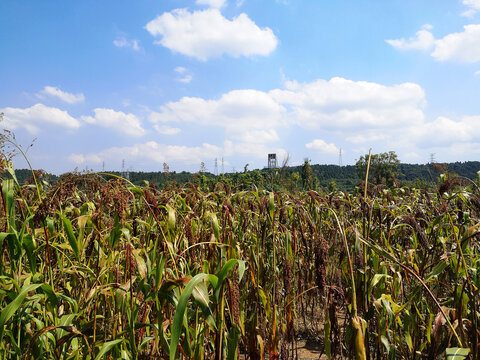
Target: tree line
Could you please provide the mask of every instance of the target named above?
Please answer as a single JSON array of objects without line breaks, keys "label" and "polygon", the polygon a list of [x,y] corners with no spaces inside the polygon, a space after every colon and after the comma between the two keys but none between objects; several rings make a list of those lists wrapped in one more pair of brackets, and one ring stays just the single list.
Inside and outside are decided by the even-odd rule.
[{"label": "tree line", "polygon": [[[151,184],[159,188],[192,183],[206,190],[215,188],[218,184],[225,184],[233,188],[248,189],[254,187],[258,189],[298,191],[324,189],[330,191],[342,190],[351,191],[364,180],[369,155],[363,155],[356,164],[347,166],[312,164],[307,159],[301,166],[286,166],[275,169],[259,169],[249,170],[246,165],[243,172],[234,172],[216,175],[205,171],[196,173],[168,171],[147,172],[135,171],[129,171],[129,181],[136,185]],[[441,174],[473,180],[477,179],[480,168],[480,161],[457,162],[441,164],[410,164],[400,163],[397,156],[394,152],[373,154],[370,160],[369,183],[375,185],[381,184],[387,187],[398,186],[409,186],[419,188],[428,188],[437,182]],[[32,174],[30,170],[20,169],[15,172],[19,183],[24,184],[32,181]],[[37,175],[50,182],[56,182],[59,177],[39,170]],[[126,175],[119,172],[112,171],[111,175],[118,176]]]}]

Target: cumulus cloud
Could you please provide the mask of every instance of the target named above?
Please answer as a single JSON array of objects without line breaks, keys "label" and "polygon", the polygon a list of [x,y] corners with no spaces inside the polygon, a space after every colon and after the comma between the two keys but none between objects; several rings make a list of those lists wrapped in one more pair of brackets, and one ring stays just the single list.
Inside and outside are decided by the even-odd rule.
[{"label": "cumulus cloud", "polygon": [[68,112],[54,107],[49,107],[39,103],[28,108],[16,108],[8,107],[0,109],[0,113],[4,113],[3,126],[10,130],[25,129],[30,133],[34,134],[38,133],[41,128],[48,124],[50,124],[69,129],[76,129],[80,127],[80,122],[76,119],[68,114]]},{"label": "cumulus cloud", "polygon": [[138,51],[142,49],[141,48],[139,45],[139,41],[135,39],[129,40],[126,38],[122,36],[123,37],[118,37],[117,39],[113,40],[113,44],[117,47],[122,48],[130,48],[134,50],[134,51]]},{"label": "cumulus cloud", "polygon": [[340,149],[332,143],[328,143],[321,139],[316,139],[311,142],[307,143],[305,146],[310,149],[326,154],[338,154]]},{"label": "cumulus cloud", "polygon": [[418,145],[419,147],[440,146],[448,146],[457,143],[467,143],[475,141],[480,141],[480,116],[466,116],[456,121],[446,117],[440,116],[433,121],[424,123],[420,128],[412,128],[409,135]]},{"label": "cumulus cloud", "polygon": [[85,98],[84,94],[80,93],[76,94],[65,92],[57,87],[51,86],[45,86],[43,90],[36,94],[37,97],[42,99],[49,98],[56,98],[60,100],[69,104],[79,103],[80,102],[84,102]]},{"label": "cumulus cloud", "polygon": [[455,61],[469,63],[480,62],[480,48],[478,45],[480,42],[480,24],[464,25],[464,32],[452,33],[440,39],[435,39],[433,35],[430,31],[431,27],[424,27],[418,32],[416,37],[407,40],[403,39],[393,40],[386,40],[386,42],[400,50],[432,50],[430,55],[438,61]]},{"label": "cumulus cloud", "polygon": [[461,2],[469,8],[461,14],[463,15],[461,16],[468,17],[473,17],[479,10],[480,12],[480,0],[464,0]]},{"label": "cumulus cloud", "polygon": [[[263,158],[266,153],[283,151],[281,135],[296,128],[301,128],[313,131],[321,131],[327,136],[343,137],[345,142],[360,144],[375,141],[384,143],[409,139],[408,130],[417,127],[421,129],[425,122],[423,108],[426,103],[424,90],[417,84],[407,83],[389,86],[371,82],[355,81],[337,77],[329,80],[320,79],[306,83],[286,81],[283,88],[264,91],[249,89],[230,91],[213,100],[196,97],[184,97],[177,101],[165,103],[158,111],[151,113],[149,119],[155,126],[185,123],[222,129],[229,145],[223,150],[240,155]],[[330,154],[337,154],[340,146],[318,139],[308,144],[307,148]]]},{"label": "cumulus cloud", "polygon": [[347,136],[345,139],[347,142],[355,144],[359,144],[371,142],[375,142],[389,139],[389,135],[385,133],[379,134],[377,131],[373,130],[366,130],[368,131],[364,131],[361,133],[357,133]]},{"label": "cumulus cloud", "polygon": [[465,25],[463,32],[449,34],[443,38],[435,41],[435,48],[431,55],[437,60],[442,61],[452,60],[461,62],[472,63],[480,61],[480,24]]},{"label": "cumulus cloud", "polygon": [[232,155],[250,158],[253,159],[265,159],[267,153],[276,153],[279,159],[285,158],[289,154],[286,150],[281,147],[273,146],[270,144],[265,144],[257,142],[252,143],[248,142],[234,142],[229,140],[225,140],[222,152],[225,156],[232,156]]},{"label": "cumulus cloud", "polygon": [[410,83],[404,83],[399,85],[387,86],[376,83],[363,81],[354,81],[338,77],[334,77],[329,81],[321,79],[308,83],[299,83],[295,81],[290,81],[285,84],[286,89],[278,89],[270,91],[270,95],[279,103],[289,107],[289,117],[302,127],[330,129],[349,129],[382,128],[394,126],[400,123],[417,123],[422,121],[424,117],[422,108],[425,103],[425,92],[418,84]]},{"label": "cumulus cloud", "polygon": [[152,36],[162,38],[154,42],[168,48],[173,51],[205,61],[211,58],[219,57],[225,54],[235,57],[259,55],[265,56],[270,54],[276,47],[278,41],[270,28],[259,28],[244,12],[231,20],[224,17],[217,8],[209,8],[205,10],[190,12],[186,9],[176,9],[158,16],[144,27]]},{"label": "cumulus cloud", "polygon": [[150,122],[157,123],[179,122],[192,123],[209,126],[217,126],[225,129],[226,134],[229,138],[239,141],[256,143],[276,141],[278,136],[274,128],[285,124],[286,120],[283,116],[285,108],[274,100],[268,93],[256,90],[234,90],[223,95],[217,100],[210,100],[194,97],[184,97],[176,102],[170,102],[160,107],[160,111],[150,113]]},{"label": "cumulus cloud", "polygon": [[189,70],[183,67],[177,67],[173,70],[180,75],[182,76],[176,79],[176,80],[180,82],[186,83],[190,83],[193,78],[193,76],[187,72]]},{"label": "cumulus cloud", "polygon": [[181,132],[181,129],[163,125],[154,125],[155,130],[159,133],[165,135],[173,135],[177,134]]},{"label": "cumulus cloud", "polygon": [[209,6],[213,8],[221,8],[224,6],[225,6],[226,1],[224,0],[196,0],[196,4],[201,5],[205,5]]},{"label": "cumulus cloud", "polygon": [[166,162],[179,162],[190,165],[198,164],[206,159],[210,159],[221,156],[222,152],[222,148],[208,143],[204,143],[200,146],[191,146],[167,145],[158,143],[154,141],[122,147],[113,147],[97,153],[89,154],[71,154],[69,160],[79,165],[87,162],[97,164],[106,161],[113,162],[119,159],[125,159],[130,162],[135,162],[139,163],[152,161],[159,164]]},{"label": "cumulus cloud", "polygon": [[100,126],[112,128],[119,132],[123,133],[127,135],[138,137],[144,135],[146,132],[142,126],[140,120],[133,114],[127,114],[120,111],[116,111],[112,109],[100,108],[96,108],[94,111],[95,116],[82,116],[81,119],[86,122],[91,124],[95,124]]},{"label": "cumulus cloud", "polygon": [[430,49],[434,46],[435,40],[434,36],[430,31],[432,28],[432,26],[428,24],[422,26],[421,30],[417,31],[416,36],[408,39],[403,38],[394,40],[386,40],[387,43],[400,50],[419,50],[426,51]]}]

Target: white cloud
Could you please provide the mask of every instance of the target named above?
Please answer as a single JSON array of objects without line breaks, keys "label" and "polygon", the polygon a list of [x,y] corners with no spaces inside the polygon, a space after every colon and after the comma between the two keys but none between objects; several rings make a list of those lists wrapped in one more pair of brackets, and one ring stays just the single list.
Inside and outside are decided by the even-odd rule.
[{"label": "white cloud", "polygon": [[231,20],[224,17],[218,9],[210,8],[205,10],[190,12],[186,9],[176,9],[158,16],[144,27],[153,36],[162,38],[154,42],[173,51],[205,61],[211,58],[219,57],[225,54],[235,57],[259,55],[265,56],[270,54],[276,47],[278,41],[270,28],[259,28],[244,12]]},{"label": "white cloud", "polygon": [[[326,140],[330,136],[342,137],[344,141],[358,144],[369,142],[381,143],[410,141],[410,129],[423,127],[425,123],[423,108],[426,103],[424,90],[418,84],[410,83],[388,86],[372,82],[356,81],[340,78],[328,80],[319,79],[309,83],[300,83],[293,81],[287,81],[283,89],[274,89],[267,92],[249,89],[229,91],[216,99],[205,99],[197,97],[184,97],[177,101],[164,104],[158,111],[150,114],[149,120],[155,124],[171,124],[182,123],[213,128],[208,131],[216,131],[215,128],[223,129],[225,137],[228,141],[225,151],[239,155],[263,158],[267,152],[283,151],[280,145],[282,141],[280,133],[294,132],[296,127],[323,132]],[[329,153],[338,153],[339,146],[318,140],[309,144],[310,148]]]},{"label": "white cloud", "polygon": [[435,41],[435,48],[431,55],[437,60],[442,61],[453,60],[455,61],[471,63],[480,61],[480,24],[464,25],[464,32],[450,34],[441,39]]},{"label": "white cloud", "polygon": [[139,164],[152,161],[159,164],[166,162],[171,163],[179,162],[190,165],[198,164],[202,161],[222,156],[222,148],[204,142],[201,146],[191,146],[167,145],[158,143],[154,141],[150,141],[145,143],[122,147],[113,147],[97,153],[91,154],[71,154],[69,160],[79,165],[86,162],[99,164],[103,161],[115,162],[119,159],[124,159],[128,162],[134,162]]},{"label": "white cloud", "polygon": [[418,32],[416,37],[408,39],[386,40],[387,43],[400,50],[422,50],[426,51],[432,49],[431,56],[439,61],[455,61],[469,63],[480,62],[480,24],[464,25],[464,32],[452,33],[440,39],[435,39],[430,31],[431,27],[424,27]]},{"label": "white cloud", "polygon": [[252,143],[248,142],[233,142],[228,140],[224,142],[224,147],[222,153],[226,156],[232,156],[232,155],[251,158],[252,160],[257,159],[265,159],[267,153],[276,153],[278,159],[286,158],[287,152],[285,149],[278,147],[273,147],[270,145],[257,142]]},{"label": "white cloud", "polygon": [[422,127],[410,129],[410,138],[414,140],[419,147],[440,146],[446,147],[455,143],[466,143],[474,141],[480,141],[480,116],[466,116],[457,121],[452,120],[446,117],[437,117],[434,121],[424,123]]},{"label": "white cloud", "polygon": [[261,130],[247,130],[241,133],[237,136],[238,140],[243,142],[252,144],[257,143],[269,143],[278,141],[279,137],[277,133],[274,129],[263,129]]},{"label": "white cloud", "polygon": [[480,70],[476,71],[474,73],[475,76],[480,76]]},{"label": "white cloud", "polygon": [[347,80],[343,78],[335,77],[328,81],[321,79],[308,83],[300,83],[293,81],[285,82],[286,90],[277,89],[270,91],[271,97],[284,106],[289,105],[288,117],[303,127],[330,129],[347,129],[351,130],[393,127],[399,124],[413,124],[423,121],[424,115],[422,109],[425,103],[425,92],[419,85],[412,83],[404,83],[399,85],[387,86],[371,82]]},{"label": "white cloud", "polygon": [[113,128],[117,131],[135,137],[144,135],[146,132],[143,128],[139,119],[133,114],[127,114],[123,112],[111,109],[99,108],[94,109],[95,117],[89,116],[82,116],[81,119],[86,122],[92,124],[100,125],[100,126]]},{"label": "white cloud", "polygon": [[461,15],[465,17],[473,17],[479,10],[480,12],[480,0],[463,0],[462,3],[468,7],[469,7],[469,9],[463,12]]},{"label": "white cloud", "polygon": [[190,83],[193,78],[192,75],[184,75],[186,76],[177,79],[177,81],[184,83]]},{"label": "white cloud", "polygon": [[387,43],[400,50],[419,50],[426,51],[430,49],[434,46],[435,39],[431,32],[432,26],[427,24],[422,26],[421,30],[417,31],[416,36],[408,39],[403,38],[394,40],[386,40]]},{"label": "white cloud", "polygon": [[155,130],[159,133],[165,135],[173,135],[177,134],[181,132],[181,129],[167,126],[154,125]]},{"label": "white cloud", "polygon": [[386,134],[380,134],[376,131],[374,130],[370,130],[372,131],[364,131],[361,133],[356,133],[352,135],[348,136],[347,136],[345,140],[350,143],[357,144],[372,142],[382,141],[383,140],[387,140],[390,136]]},{"label": "white cloud", "polygon": [[178,66],[180,67],[177,67],[173,70],[176,72],[180,74],[183,74],[188,70],[184,67]]},{"label": "white cloud", "polygon": [[51,124],[69,129],[76,129],[80,127],[80,122],[76,119],[69,115],[67,111],[61,110],[57,108],[46,106],[42,104],[37,104],[27,108],[14,108],[8,107],[0,109],[0,113],[4,113],[4,122],[3,124],[7,129],[12,130],[23,128],[33,134],[38,133],[41,128],[48,124]]},{"label": "white cloud", "polygon": [[92,154],[85,155],[81,154],[71,154],[68,158],[69,161],[75,163],[76,165],[87,164],[98,164],[102,163],[102,160],[98,155]]},{"label": "white cloud", "polygon": [[332,143],[326,143],[324,140],[320,139],[316,139],[311,142],[305,145],[307,148],[315,150],[321,153],[328,154],[338,154],[340,149]]},{"label": "white cloud", "polygon": [[196,4],[201,5],[205,5],[209,6],[213,8],[221,8],[224,6],[225,6],[226,1],[224,0],[196,0]]},{"label": "white cloud", "polygon": [[194,77],[190,74],[188,74],[188,69],[187,69],[183,67],[177,67],[173,70],[177,73],[184,76],[181,77],[176,79],[177,81],[185,83],[190,83],[193,78]]},{"label": "white cloud", "polygon": [[219,100],[206,100],[201,98],[185,97],[176,102],[170,102],[160,107],[160,111],[150,113],[150,121],[155,123],[180,122],[192,123],[209,126],[216,126],[224,128],[228,137],[239,141],[268,142],[277,140],[278,136],[273,128],[284,125],[287,121],[283,117],[284,107],[278,103],[267,93],[255,90],[235,90],[221,96]]},{"label": "white cloud", "polygon": [[135,39],[129,40],[122,36],[123,37],[118,37],[117,39],[113,40],[113,44],[117,47],[124,48],[131,48],[135,51],[137,51],[141,50],[141,47],[139,45],[139,41]]},{"label": "white cloud", "polygon": [[51,86],[45,86],[43,90],[36,94],[37,97],[43,99],[47,97],[53,97],[58,99],[64,102],[71,104],[77,103],[85,101],[85,96],[81,93],[76,94],[65,92],[57,87]]}]

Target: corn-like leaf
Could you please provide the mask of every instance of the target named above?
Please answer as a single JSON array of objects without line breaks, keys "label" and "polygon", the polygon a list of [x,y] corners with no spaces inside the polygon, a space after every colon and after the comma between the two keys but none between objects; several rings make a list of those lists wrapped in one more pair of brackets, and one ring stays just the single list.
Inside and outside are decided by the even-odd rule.
[{"label": "corn-like leaf", "polygon": [[234,324],[231,328],[228,335],[228,343],[227,356],[227,360],[237,360],[237,353],[238,343],[240,336],[241,332],[238,326]]},{"label": "corn-like leaf", "polygon": [[0,341],[3,336],[4,326],[8,320],[12,317],[21,305],[29,292],[34,290],[38,288],[42,284],[31,284],[23,287],[20,292],[15,298],[12,302],[11,302],[1,311],[0,316]]},{"label": "corn-like leaf", "polygon": [[467,348],[460,348],[456,347],[458,348],[447,348],[445,352],[446,359],[449,360],[462,360],[466,358],[469,354],[471,349]]},{"label": "corn-like leaf", "polygon": [[95,360],[99,360],[103,358],[113,347],[122,342],[123,342],[123,339],[117,339],[104,343],[102,346],[99,352],[95,358]]},{"label": "corn-like leaf", "polygon": [[208,278],[208,274],[200,273],[191,279],[183,291],[178,301],[176,308],[172,326],[171,335],[171,341],[169,349],[169,360],[175,360],[176,358],[177,346],[179,342],[180,337],[183,326],[183,322],[186,308],[187,302],[193,290],[198,283]]},{"label": "corn-like leaf", "polygon": [[174,210],[171,206],[167,204],[166,207],[168,215],[168,228],[170,232],[174,232],[175,228],[176,220],[175,208]]},{"label": "corn-like leaf", "polygon": [[74,234],[70,220],[63,215],[62,214],[62,219],[64,227],[67,237],[67,239],[73,251],[76,258],[79,259],[79,248],[78,244],[77,239]]}]

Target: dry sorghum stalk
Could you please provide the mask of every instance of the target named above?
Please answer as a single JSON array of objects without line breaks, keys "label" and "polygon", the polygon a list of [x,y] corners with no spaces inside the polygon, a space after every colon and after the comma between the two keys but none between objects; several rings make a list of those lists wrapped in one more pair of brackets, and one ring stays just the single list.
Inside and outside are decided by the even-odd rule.
[{"label": "dry sorghum stalk", "polygon": [[316,283],[321,294],[323,294],[326,284],[326,267],[328,259],[328,249],[326,241],[323,237],[315,240],[314,250],[315,258],[315,265]]}]

